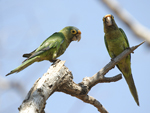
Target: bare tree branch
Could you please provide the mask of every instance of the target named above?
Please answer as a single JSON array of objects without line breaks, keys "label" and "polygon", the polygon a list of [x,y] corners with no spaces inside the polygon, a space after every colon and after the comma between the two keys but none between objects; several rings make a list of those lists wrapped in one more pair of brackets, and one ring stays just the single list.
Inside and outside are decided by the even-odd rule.
[{"label": "bare tree branch", "polygon": [[65,61],[61,61],[55,65],[55,64],[51,66],[45,74],[34,83],[34,85],[29,92],[27,96],[23,102],[19,109],[20,111],[20,113],[40,113],[44,112],[44,108],[45,108],[46,101],[51,94],[56,90],[56,88],[63,84],[65,82],[66,82],[65,76],[73,78],[72,77],[72,75],[71,75],[69,70],[64,66]]},{"label": "bare tree branch", "polygon": [[118,17],[132,30],[134,34],[140,38],[142,38],[144,40],[150,45],[150,29],[147,28],[141,24],[126,10],[116,1],[118,0],[102,0],[103,3],[110,9],[114,12],[115,12]]},{"label": "bare tree branch", "polygon": [[104,108],[100,102],[91,96],[88,95],[88,93],[92,87],[96,85],[98,83],[110,82],[114,82],[119,80],[122,78],[121,74],[117,75],[113,77],[105,77],[104,75],[111,69],[122,59],[131,53],[138,47],[145,42],[142,42],[142,43],[136,46],[134,46],[131,48],[127,49],[124,51],[110,62],[103,68],[101,70],[91,77],[85,77],[81,83],[77,84],[73,81],[73,77],[72,74],[66,66],[64,66],[65,61],[60,61],[52,65],[45,74],[34,83],[34,85],[29,92],[26,98],[23,102],[19,109],[20,113],[44,113],[45,103],[46,105],[46,100],[56,91],[63,92],[67,94],[71,95],[78,98],[79,99],[94,106],[98,109],[99,112],[104,113],[108,113],[108,111]]},{"label": "bare tree branch", "polygon": [[83,97],[81,96],[78,97],[78,98],[87,103],[91,104],[97,108],[99,112],[104,113],[108,113],[108,111],[104,108],[100,102],[91,96],[87,95]]},{"label": "bare tree branch", "polygon": [[88,89],[89,87],[79,83],[79,84],[74,83],[73,80],[71,80],[67,82],[60,87],[58,87],[57,91],[62,92],[63,92],[72,96],[76,97],[81,100],[85,102],[86,103],[88,103],[96,107],[98,110],[99,111],[102,113],[108,113],[108,111],[104,108],[100,102],[93,97],[86,94],[91,90]]},{"label": "bare tree branch", "polygon": [[17,81],[10,81],[5,78],[1,76],[0,77],[0,87],[1,91],[0,92],[4,90],[12,89],[12,88],[16,90],[18,92],[19,92],[20,95],[23,99],[25,96],[25,95],[27,92],[25,88],[21,82]]}]

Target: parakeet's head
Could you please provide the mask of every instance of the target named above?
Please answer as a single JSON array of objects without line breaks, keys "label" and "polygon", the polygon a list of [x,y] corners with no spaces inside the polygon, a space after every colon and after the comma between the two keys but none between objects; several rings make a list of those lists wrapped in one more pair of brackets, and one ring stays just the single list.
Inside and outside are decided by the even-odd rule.
[{"label": "parakeet's head", "polygon": [[67,40],[71,42],[72,41],[78,41],[79,42],[81,38],[81,31],[77,28],[72,26],[68,26],[64,28],[59,32],[62,32],[65,36],[67,39]]},{"label": "parakeet's head", "polygon": [[118,27],[115,22],[113,15],[109,14],[108,14],[104,16],[103,19],[104,28],[104,32],[108,31],[106,30],[118,29]]}]

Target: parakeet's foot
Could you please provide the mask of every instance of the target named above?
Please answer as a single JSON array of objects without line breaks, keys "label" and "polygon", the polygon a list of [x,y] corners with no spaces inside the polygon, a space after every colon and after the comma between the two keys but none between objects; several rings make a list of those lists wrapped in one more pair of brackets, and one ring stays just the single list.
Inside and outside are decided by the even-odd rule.
[{"label": "parakeet's foot", "polygon": [[[114,58],[111,58],[111,61],[114,61]],[[112,68],[116,68],[114,67],[116,66],[112,67]]]},{"label": "parakeet's foot", "polygon": [[57,61],[57,59],[53,60],[48,60],[53,63]]},{"label": "parakeet's foot", "polygon": [[57,59],[50,61],[54,63],[51,65],[54,65],[60,62],[62,60],[58,59]]},{"label": "parakeet's foot", "polygon": [[113,66],[112,69],[116,67],[114,66]]},{"label": "parakeet's foot", "polygon": [[111,61],[114,61],[114,58],[111,58]]},{"label": "parakeet's foot", "polygon": [[114,65],[111,69],[115,68],[115,67]]}]

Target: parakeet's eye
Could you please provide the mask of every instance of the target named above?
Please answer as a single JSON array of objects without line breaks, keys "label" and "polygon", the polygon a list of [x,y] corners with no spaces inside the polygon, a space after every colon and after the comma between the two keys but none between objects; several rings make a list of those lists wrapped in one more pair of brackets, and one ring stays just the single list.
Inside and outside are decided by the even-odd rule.
[{"label": "parakeet's eye", "polygon": [[73,34],[76,34],[77,33],[75,29],[71,30],[72,35]]},{"label": "parakeet's eye", "polygon": [[105,18],[103,16],[103,22],[105,22]]},{"label": "parakeet's eye", "polygon": [[114,19],[113,15],[112,17],[111,15],[112,19]]}]

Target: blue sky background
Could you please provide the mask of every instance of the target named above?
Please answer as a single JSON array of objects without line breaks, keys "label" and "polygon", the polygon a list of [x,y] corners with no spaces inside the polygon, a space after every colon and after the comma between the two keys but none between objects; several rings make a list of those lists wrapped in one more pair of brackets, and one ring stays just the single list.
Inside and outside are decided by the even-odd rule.
[{"label": "blue sky background", "polygon": [[[30,52],[36,48],[48,37],[53,33],[67,26],[75,26],[81,30],[82,34],[82,38],[80,42],[72,42],[69,47],[63,55],[58,58],[62,60],[66,60],[65,64],[74,75],[74,81],[77,83],[81,82],[85,76],[92,76],[107,64],[111,60],[107,52],[104,42],[104,35],[102,18],[107,14],[113,14],[119,27],[123,28],[128,38],[131,47],[138,44],[143,41],[137,38],[127,26],[110,10],[101,2],[97,0],[77,0],[73,1],[65,0],[43,0],[45,1],[35,0],[32,1],[28,0],[24,1],[16,0],[1,0],[0,3],[0,76],[9,81],[15,81],[19,82],[24,86],[27,93],[37,79],[43,75],[47,71],[51,64],[49,61],[44,61],[39,63],[35,63],[19,73],[5,77],[5,75],[13,69],[20,65],[23,60],[22,54]],[[149,90],[150,82],[149,83],[150,77],[149,75],[150,71],[149,67],[150,63],[150,49],[146,43],[136,49],[131,58],[131,63],[132,71],[139,97],[140,107],[137,106],[129,90],[124,78],[117,82],[111,83],[105,83],[99,84],[92,88],[89,94],[101,102],[104,107],[111,113],[146,113],[149,111],[150,103],[150,88]],[[95,107],[67,94],[55,92],[48,100],[45,109],[47,113],[99,113]],[[123,7],[142,24],[150,29],[150,17],[149,13],[150,9],[150,0],[118,0]],[[0,113],[14,113],[18,112],[18,108],[24,99],[22,95],[14,89],[10,88],[7,91],[2,88],[0,90]],[[107,73],[106,76],[113,76],[119,74],[119,70],[116,67]]]}]

